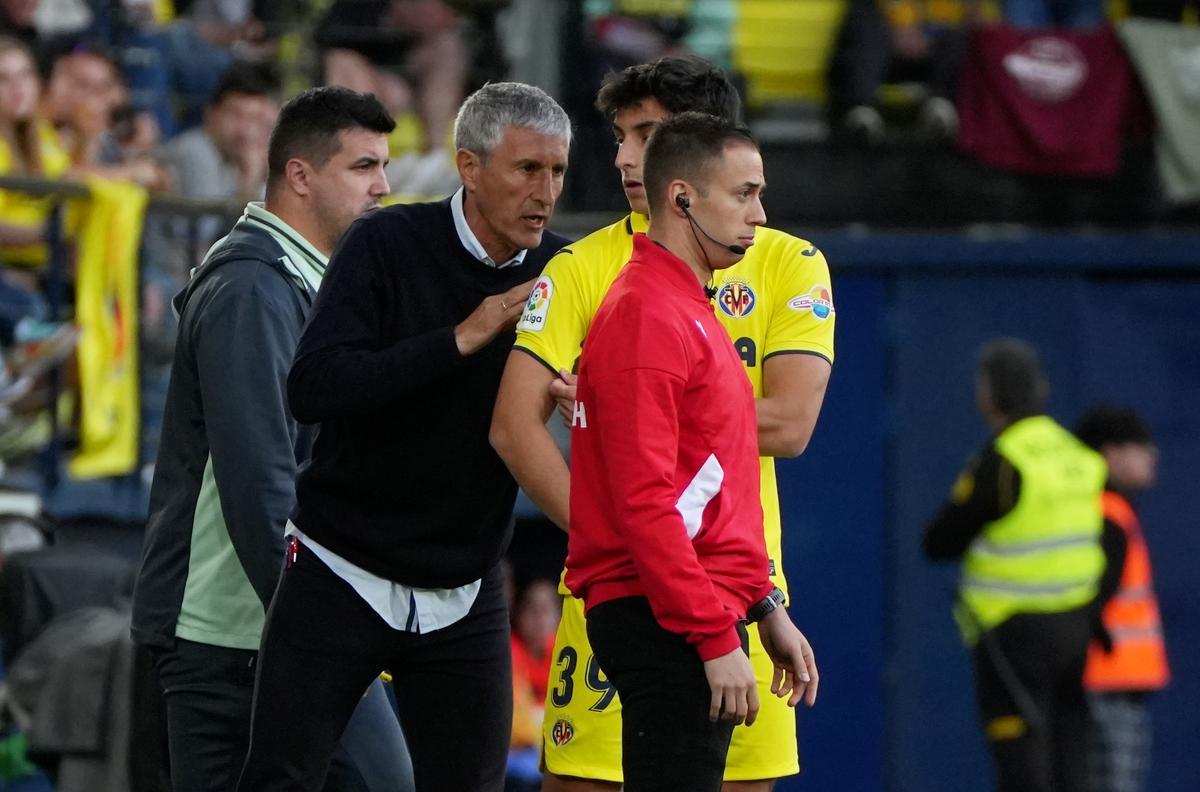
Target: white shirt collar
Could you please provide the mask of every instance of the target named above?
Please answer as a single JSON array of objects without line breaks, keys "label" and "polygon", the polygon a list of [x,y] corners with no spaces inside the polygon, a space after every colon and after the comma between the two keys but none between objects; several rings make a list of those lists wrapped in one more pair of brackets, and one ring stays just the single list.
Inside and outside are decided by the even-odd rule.
[{"label": "white shirt collar", "polygon": [[450,202],[454,224],[460,240],[466,250],[485,265],[499,269],[522,264],[527,251],[523,249],[518,251],[513,257],[504,263],[498,264],[489,256],[466,220],[464,209],[465,188],[460,187],[452,196]]}]

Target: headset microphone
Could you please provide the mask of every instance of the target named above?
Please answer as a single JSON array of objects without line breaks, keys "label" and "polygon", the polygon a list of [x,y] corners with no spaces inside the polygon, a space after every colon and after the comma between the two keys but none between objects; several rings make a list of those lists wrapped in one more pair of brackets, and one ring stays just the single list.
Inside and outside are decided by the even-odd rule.
[{"label": "headset microphone", "polygon": [[689,222],[707,238],[714,243],[737,255],[744,255],[747,251],[746,247],[739,245],[728,245],[712,237],[696,220],[690,212],[690,200],[685,194],[678,194],[675,199],[676,205],[683,211]]}]

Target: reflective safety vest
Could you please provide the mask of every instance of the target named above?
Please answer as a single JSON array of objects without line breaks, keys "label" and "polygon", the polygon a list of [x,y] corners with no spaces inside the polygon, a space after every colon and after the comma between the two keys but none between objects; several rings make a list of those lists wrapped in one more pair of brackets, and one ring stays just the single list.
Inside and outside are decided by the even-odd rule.
[{"label": "reflective safety vest", "polygon": [[1016,613],[1059,613],[1079,607],[1094,599],[1105,562],[1099,540],[1102,530],[1101,496],[1107,469],[1104,459],[1047,416],[1035,416],[1012,423],[995,440],[998,453],[1021,475],[1018,501],[1006,515],[987,524],[965,553],[959,592],[958,620],[966,643],[973,645],[981,631],[993,629]]},{"label": "reflective safety vest", "polygon": [[1147,691],[1161,689],[1167,685],[1170,676],[1162,633],[1159,609],[1154,592],[1149,553],[1136,515],[1126,499],[1110,490],[1103,495],[1104,516],[1121,527],[1127,539],[1127,553],[1118,591],[1106,605],[1103,614],[1103,622],[1113,641],[1113,651],[1107,654],[1095,641],[1089,648],[1084,680],[1086,689],[1093,691]]}]

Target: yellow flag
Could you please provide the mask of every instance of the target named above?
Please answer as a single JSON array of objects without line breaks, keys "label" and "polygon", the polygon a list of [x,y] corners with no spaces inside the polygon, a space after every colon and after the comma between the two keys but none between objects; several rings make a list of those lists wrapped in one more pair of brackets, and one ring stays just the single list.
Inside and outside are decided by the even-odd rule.
[{"label": "yellow flag", "polygon": [[84,206],[77,245],[76,320],[82,333],[78,347],[80,403],[80,446],[69,465],[70,474],[78,479],[128,474],[138,465],[140,425],[138,346],[138,256],[147,200],[146,189],[133,184],[94,178],[87,181],[92,194]]}]

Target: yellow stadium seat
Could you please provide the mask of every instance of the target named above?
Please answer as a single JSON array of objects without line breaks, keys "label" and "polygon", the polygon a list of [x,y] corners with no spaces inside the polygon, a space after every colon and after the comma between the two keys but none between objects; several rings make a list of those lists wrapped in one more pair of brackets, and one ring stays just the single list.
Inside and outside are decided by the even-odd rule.
[{"label": "yellow stadium seat", "polygon": [[826,92],[826,74],[838,32],[846,10],[847,0],[737,0],[737,19],[733,36],[733,61],[735,68],[745,76],[748,90],[747,103],[754,108],[776,102],[823,102]]}]

